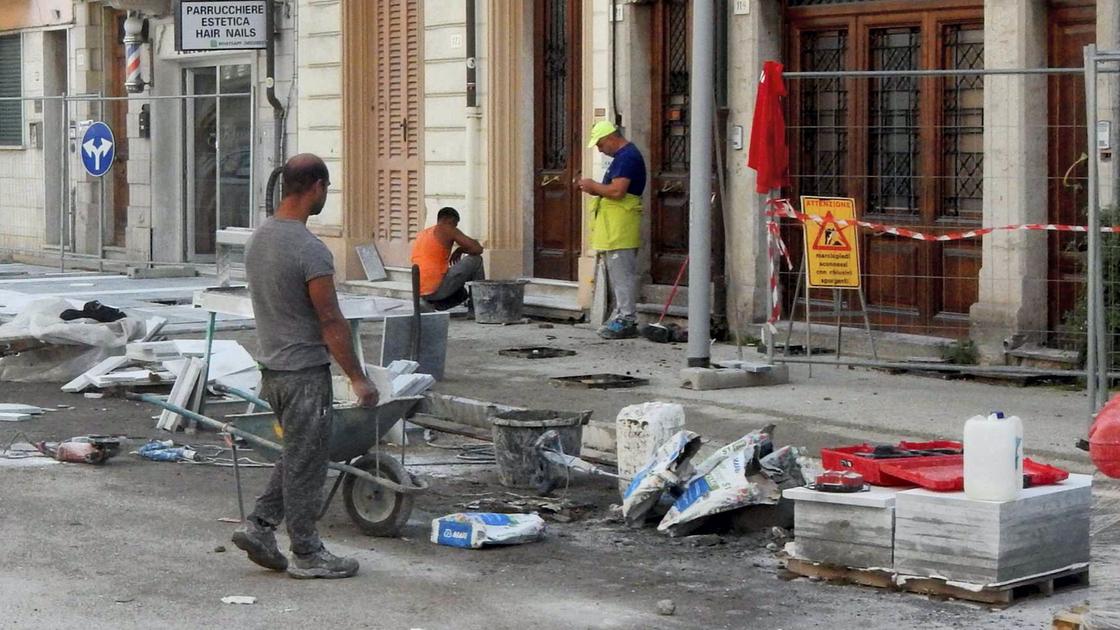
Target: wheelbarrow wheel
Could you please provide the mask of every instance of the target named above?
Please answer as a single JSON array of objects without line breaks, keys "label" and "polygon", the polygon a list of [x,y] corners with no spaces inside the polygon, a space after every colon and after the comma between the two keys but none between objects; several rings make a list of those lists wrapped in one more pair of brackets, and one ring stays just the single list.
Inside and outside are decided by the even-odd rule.
[{"label": "wheelbarrow wheel", "polygon": [[[396,536],[408,519],[413,508],[413,498],[411,494],[398,493],[368,481],[347,475],[343,484],[343,496],[346,510],[352,520],[365,535],[387,537]],[[411,483],[411,478],[400,462],[389,456],[383,456],[379,459],[374,455],[366,455],[352,464],[376,477],[381,477],[402,485]]]}]

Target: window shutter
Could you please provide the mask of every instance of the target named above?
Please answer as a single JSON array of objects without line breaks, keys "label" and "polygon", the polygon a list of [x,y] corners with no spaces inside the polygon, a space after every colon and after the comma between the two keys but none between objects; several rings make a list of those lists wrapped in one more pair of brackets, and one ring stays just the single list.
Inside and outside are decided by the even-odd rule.
[{"label": "window shutter", "polygon": [[376,23],[376,74],[374,118],[376,126],[375,172],[374,176],[377,207],[376,235],[383,257],[391,264],[407,264],[410,244],[420,229],[424,204],[422,193],[421,118],[423,94],[421,76],[422,52],[420,40],[423,28],[419,0],[379,0]]},{"label": "window shutter", "polygon": [[[21,34],[0,37],[0,97],[22,97],[22,85]],[[23,144],[23,101],[3,100],[0,103],[0,146],[18,146]]]}]

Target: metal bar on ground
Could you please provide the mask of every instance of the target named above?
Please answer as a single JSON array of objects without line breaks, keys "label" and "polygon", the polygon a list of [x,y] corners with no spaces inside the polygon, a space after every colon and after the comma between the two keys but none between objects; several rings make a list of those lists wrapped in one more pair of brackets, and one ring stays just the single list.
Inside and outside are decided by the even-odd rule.
[{"label": "metal bar on ground", "polygon": [[[888,369],[958,372],[980,375],[987,374],[1005,376],[1040,377],[1060,377],[1085,378],[1087,373],[1083,370],[1068,370],[1024,367],[1020,366],[993,366],[893,361],[850,358],[841,362],[848,366]],[[813,364],[820,362],[809,358],[787,357],[777,357],[777,363],[806,364],[811,368]],[[1120,372],[1109,372],[1109,378],[1120,378]]]},{"label": "metal bar on ground", "polygon": [[243,495],[239,463],[239,456],[236,441],[236,439],[231,438],[230,441],[233,460],[233,464],[237,494],[240,519],[244,524],[245,520],[245,513],[243,499]]}]

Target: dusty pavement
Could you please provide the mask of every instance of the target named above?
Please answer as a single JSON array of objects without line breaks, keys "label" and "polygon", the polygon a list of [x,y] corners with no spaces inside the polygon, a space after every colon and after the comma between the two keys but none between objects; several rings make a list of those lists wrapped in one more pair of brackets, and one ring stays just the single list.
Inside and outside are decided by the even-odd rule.
[{"label": "dusty pavement", "polygon": [[[437,388],[442,392],[526,407],[594,410],[593,421],[612,422],[622,406],[653,400],[674,400],[685,405],[689,427],[710,439],[727,442],[765,424],[776,423],[779,441],[818,449],[822,446],[867,441],[891,441],[903,437],[960,439],[967,418],[997,409],[1023,417],[1027,454],[1084,472],[1092,471],[1086,455],[1074,447],[1077,438],[1084,436],[1088,425],[1088,403],[1084,390],[1067,385],[1020,387],[966,380],[952,380],[832,366],[814,366],[811,378],[806,365],[792,365],[789,385],[698,392],[679,388],[679,369],[686,364],[686,344],[655,344],[642,339],[602,341],[588,325],[547,324],[541,329],[538,323],[510,326],[486,326],[463,320],[452,320],[447,377]],[[627,374],[651,380],[648,386],[603,391],[558,387],[549,383],[549,377],[601,372]],[[522,346],[547,346],[577,351],[575,356],[554,359],[526,360],[498,356],[500,349]],[[366,341],[366,356],[378,356],[380,327],[373,325]],[[713,361],[735,359],[735,347],[717,343],[712,350]],[[765,357],[747,347],[744,358],[758,360]],[[251,335],[246,334],[242,343],[251,344]]]},{"label": "dusty pavement", "polygon": [[[591,506],[570,523],[550,523],[546,541],[512,548],[468,552],[428,543],[428,521],[480,497],[503,496],[491,466],[428,467],[434,488],[420,500],[402,539],[369,538],[358,533],[337,501],[321,524],[328,544],[336,551],[357,556],[364,566],[357,578],[334,582],[303,582],[256,568],[227,541],[235,526],[217,519],[238,516],[231,469],[207,466],[148,462],[124,454],[103,467],[63,464],[37,469],[0,469],[0,627],[178,628],[219,627],[258,628],[316,624],[389,629],[504,628],[1045,628],[1053,613],[1081,602],[1090,594],[1083,590],[1027,601],[1006,610],[856,587],[784,579],[779,560],[766,548],[767,536],[723,537],[723,545],[695,546],[687,540],[670,541],[649,530],[634,531],[609,520],[608,505],[616,499],[610,482],[580,481],[568,490],[567,499]],[[166,437],[152,429],[152,408],[119,399],[92,400],[59,393],[54,385],[5,384],[0,399],[42,405],[69,404],[75,407],[16,425],[0,425],[0,442],[6,443],[18,429],[34,440],[97,432]],[[424,448],[409,455],[417,463],[452,460],[448,452]],[[253,469],[244,474],[249,493],[262,487],[268,469]],[[252,606],[225,605],[219,600],[225,595],[249,595],[258,598]],[[657,616],[655,603],[664,598],[676,602],[675,617]],[[213,442],[213,436],[201,435],[195,443]]]}]

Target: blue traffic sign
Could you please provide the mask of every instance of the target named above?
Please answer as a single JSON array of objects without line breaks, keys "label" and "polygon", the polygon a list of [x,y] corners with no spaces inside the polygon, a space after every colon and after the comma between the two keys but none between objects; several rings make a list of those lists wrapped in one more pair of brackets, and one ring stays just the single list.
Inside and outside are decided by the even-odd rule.
[{"label": "blue traffic sign", "polygon": [[106,174],[113,164],[116,150],[114,136],[109,126],[103,122],[97,121],[91,124],[83,135],[80,148],[80,153],[84,168],[89,175],[96,177],[100,177]]}]

